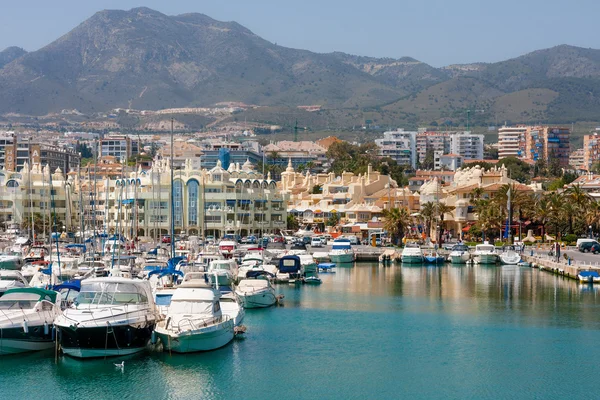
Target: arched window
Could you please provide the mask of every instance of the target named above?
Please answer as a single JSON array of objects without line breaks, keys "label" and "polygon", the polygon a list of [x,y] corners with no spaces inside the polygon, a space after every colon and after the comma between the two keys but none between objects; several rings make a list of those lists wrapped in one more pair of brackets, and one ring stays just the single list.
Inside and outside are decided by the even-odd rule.
[{"label": "arched window", "polygon": [[198,225],[198,202],[199,184],[197,180],[193,179],[188,181],[187,185],[188,197],[188,225],[193,226]]},{"label": "arched window", "polygon": [[175,180],[173,184],[173,189],[174,211],[174,222],[175,226],[183,226],[183,185],[181,180]]},{"label": "arched window", "polygon": [[6,185],[7,187],[14,188],[19,187],[19,185],[18,181],[12,179],[8,181]]}]

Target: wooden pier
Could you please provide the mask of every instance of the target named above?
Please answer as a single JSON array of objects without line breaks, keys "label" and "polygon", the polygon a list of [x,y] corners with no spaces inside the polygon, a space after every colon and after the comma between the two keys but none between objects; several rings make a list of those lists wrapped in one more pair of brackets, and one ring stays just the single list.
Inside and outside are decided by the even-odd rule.
[{"label": "wooden pier", "polygon": [[536,254],[532,255],[523,255],[522,258],[524,261],[529,262],[532,268],[537,268],[556,274],[578,280],[579,271],[598,271],[600,274],[600,266],[597,264],[586,264],[572,259],[570,260],[561,259],[558,263],[554,258],[554,257],[541,254]]}]

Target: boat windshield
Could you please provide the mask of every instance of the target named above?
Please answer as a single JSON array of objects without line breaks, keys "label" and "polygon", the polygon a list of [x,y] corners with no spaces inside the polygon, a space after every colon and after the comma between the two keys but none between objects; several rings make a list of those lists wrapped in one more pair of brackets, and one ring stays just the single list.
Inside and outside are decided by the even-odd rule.
[{"label": "boat windshield", "polygon": [[169,314],[208,314],[212,315],[213,311],[213,301],[200,301],[178,300],[173,300],[169,306]]},{"label": "boat windshield", "polygon": [[230,270],[231,268],[230,263],[228,262],[213,262],[211,265],[211,270]]},{"label": "boat windshield", "polygon": [[455,245],[452,249],[452,251],[469,251],[468,246],[464,245]]},{"label": "boat windshield", "polygon": [[0,298],[0,310],[9,310],[28,309],[32,309],[38,301],[40,297],[38,294],[30,293],[9,293]]},{"label": "boat windshield", "polygon": [[0,275],[0,280],[5,281],[15,281],[19,280],[18,276],[12,275]]},{"label": "boat windshield", "polygon": [[143,290],[138,286],[130,283],[100,282],[82,283],[80,292],[75,300],[76,305],[84,304],[105,305],[133,304],[148,303],[147,297]]}]

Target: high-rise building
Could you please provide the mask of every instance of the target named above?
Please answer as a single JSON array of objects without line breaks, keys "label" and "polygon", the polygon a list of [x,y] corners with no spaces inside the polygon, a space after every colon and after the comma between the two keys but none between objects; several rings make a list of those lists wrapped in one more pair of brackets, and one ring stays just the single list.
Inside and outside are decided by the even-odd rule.
[{"label": "high-rise building", "polygon": [[425,161],[426,155],[429,150],[433,151],[434,153],[439,152],[442,154],[446,154],[450,153],[450,134],[447,132],[434,132],[427,131],[423,132],[418,132],[416,138],[416,144],[419,162],[422,163]]},{"label": "high-rise building", "polygon": [[510,127],[504,126],[498,130],[498,159],[509,157],[526,158],[525,137],[527,130],[527,126],[522,126]]},{"label": "high-rise building", "polygon": [[571,152],[569,160],[569,165],[574,168],[578,170],[589,170],[589,168],[586,164],[585,161],[585,157],[584,150],[585,149],[581,148]]},{"label": "high-rise building", "polygon": [[472,160],[474,159],[479,160],[484,158],[484,135],[480,134],[473,134],[467,131],[468,132],[461,132],[450,134],[450,152],[459,156],[464,160]]},{"label": "high-rise building", "polygon": [[108,156],[116,157],[121,162],[125,162],[132,156],[139,153],[139,144],[137,140],[133,140],[127,136],[123,135],[108,135],[100,140],[100,152],[99,156],[103,157]]},{"label": "high-rise building", "polygon": [[48,165],[53,170],[59,168],[63,171],[69,171],[78,167],[80,163],[80,156],[72,149],[68,147],[59,146],[34,140],[29,138],[12,135],[0,138],[0,165],[8,171],[20,171],[26,163],[30,165]]},{"label": "high-rise building", "polygon": [[596,133],[588,135],[584,135],[583,140],[583,165],[588,172],[592,167],[594,163],[600,160],[600,136]]},{"label": "high-rise building", "polygon": [[525,148],[526,158],[535,161],[542,159],[547,163],[554,158],[558,159],[561,167],[569,167],[570,147],[569,139],[570,133],[569,128],[540,126],[528,127],[525,136]]},{"label": "high-rise building", "polygon": [[379,147],[379,154],[384,157],[389,157],[396,161],[399,165],[407,165],[416,170],[416,164],[418,156],[417,149],[417,132],[411,131],[404,131],[402,128],[397,130],[384,132],[384,138],[375,140],[376,145]]}]

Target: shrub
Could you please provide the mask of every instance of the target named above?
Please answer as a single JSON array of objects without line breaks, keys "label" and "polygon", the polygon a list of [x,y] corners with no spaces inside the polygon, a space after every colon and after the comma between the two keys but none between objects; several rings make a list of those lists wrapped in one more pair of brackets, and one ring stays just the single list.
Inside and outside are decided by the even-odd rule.
[{"label": "shrub", "polygon": [[572,242],[576,242],[578,238],[577,235],[573,234],[568,234],[564,236],[563,237],[563,241],[568,243]]}]

